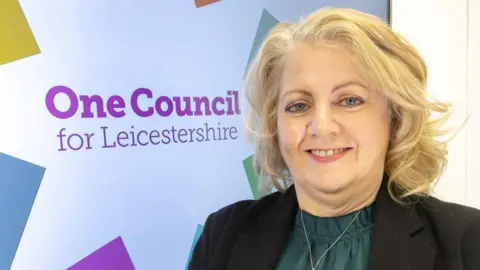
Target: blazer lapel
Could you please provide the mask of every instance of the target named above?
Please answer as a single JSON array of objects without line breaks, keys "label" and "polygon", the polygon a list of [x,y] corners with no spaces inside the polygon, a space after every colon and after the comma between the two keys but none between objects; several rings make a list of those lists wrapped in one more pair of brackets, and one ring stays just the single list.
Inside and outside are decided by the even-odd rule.
[{"label": "blazer lapel", "polygon": [[430,270],[434,268],[434,263],[436,251],[434,247],[434,240],[418,215],[414,205],[410,206],[403,206],[396,203],[390,198],[387,187],[387,181],[385,178],[376,199],[376,220],[372,242],[370,264],[372,270],[382,270],[386,269],[393,270],[399,269],[420,270]]},{"label": "blazer lapel", "polygon": [[294,223],[294,219],[298,206],[295,191],[293,185],[283,194],[282,194],[274,206],[270,208],[266,214],[259,217],[256,224],[247,225],[243,230],[243,233],[239,236],[231,253],[227,269],[232,270],[262,270],[275,269]]}]

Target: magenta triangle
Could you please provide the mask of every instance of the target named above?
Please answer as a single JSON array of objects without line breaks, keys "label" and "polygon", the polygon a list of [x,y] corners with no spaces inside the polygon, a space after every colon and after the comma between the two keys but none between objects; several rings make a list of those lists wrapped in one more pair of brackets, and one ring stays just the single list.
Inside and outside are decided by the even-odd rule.
[{"label": "magenta triangle", "polygon": [[120,270],[136,270],[133,264],[121,237],[118,237],[113,240],[104,246],[97,250],[74,265],[67,269],[70,270],[107,270],[111,269]]}]

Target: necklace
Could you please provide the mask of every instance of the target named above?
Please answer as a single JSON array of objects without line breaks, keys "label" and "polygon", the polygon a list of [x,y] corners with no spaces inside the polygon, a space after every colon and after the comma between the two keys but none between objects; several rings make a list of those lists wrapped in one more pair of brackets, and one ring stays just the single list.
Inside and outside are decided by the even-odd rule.
[{"label": "necklace", "polygon": [[327,253],[341,238],[346,232],[353,223],[356,220],[360,213],[360,211],[358,211],[358,212],[352,220],[347,227],[333,243],[321,256],[315,265],[313,263],[313,258],[310,244],[305,225],[303,217],[303,211],[304,210],[300,209],[301,219],[305,235],[307,243],[309,250],[310,260],[312,268],[312,270],[315,270],[319,263],[322,259]]}]

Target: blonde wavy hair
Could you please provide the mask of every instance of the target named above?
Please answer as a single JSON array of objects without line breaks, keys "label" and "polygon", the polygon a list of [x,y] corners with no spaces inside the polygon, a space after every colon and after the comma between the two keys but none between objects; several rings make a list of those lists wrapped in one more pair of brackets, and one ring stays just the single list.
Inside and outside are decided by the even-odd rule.
[{"label": "blonde wavy hair", "polygon": [[391,118],[391,137],[385,163],[385,171],[389,177],[388,189],[392,198],[398,202],[405,202],[407,198],[413,195],[428,196],[432,191],[432,185],[443,172],[447,164],[447,142],[438,139],[447,134],[448,130],[443,128],[450,115],[450,105],[430,98],[426,92],[427,74],[427,67],[419,53],[405,38],[393,31],[389,25],[377,17],[351,9],[341,8],[323,8],[309,15],[296,23],[279,23],[269,32],[252,63],[245,78],[244,90],[249,108],[247,127],[248,139],[256,145],[254,165],[261,182],[261,189],[267,192],[275,188],[283,193],[291,183],[287,166],[281,155],[277,133],[277,110],[279,95],[279,86],[285,55],[298,42],[306,42],[313,45],[321,43],[337,44],[348,49],[365,77],[381,95],[388,99]]}]

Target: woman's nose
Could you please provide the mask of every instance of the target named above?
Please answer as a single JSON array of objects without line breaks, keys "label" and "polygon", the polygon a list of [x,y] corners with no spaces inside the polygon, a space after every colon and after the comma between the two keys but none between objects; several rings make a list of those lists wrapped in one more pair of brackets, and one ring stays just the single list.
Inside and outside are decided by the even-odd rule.
[{"label": "woman's nose", "polygon": [[311,134],[314,136],[323,136],[327,137],[338,134],[340,130],[339,126],[335,119],[331,106],[326,105],[322,105],[315,108],[314,115],[312,119],[311,128]]}]

